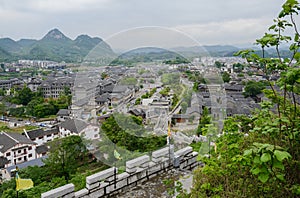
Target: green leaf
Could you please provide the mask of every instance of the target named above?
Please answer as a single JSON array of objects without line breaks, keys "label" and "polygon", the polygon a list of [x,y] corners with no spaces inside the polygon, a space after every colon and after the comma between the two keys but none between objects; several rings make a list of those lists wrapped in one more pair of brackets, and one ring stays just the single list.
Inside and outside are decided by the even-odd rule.
[{"label": "green leaf", "polygon": [[296,52],[294,56],[294,57],[298,62],[300,59],[300,52]]},{"label": "green leaf", "polygon": [[284,176],[283,174],[280,174],[276,175],[276,177],[277,178],[282,181],[285,181]]},{"label": "green leaf", "polygon": [[279,161],[275,159],[273,163],[273,167],[276,168],[283,170],[285,169],[285,168],[282,162]]},{"label": "green leaf", "polygon": [[260,157],[259,156],[255,156],[253,162],[256,164],[261,164]]},{"label": "green leaf", "polygon": [[261,169],[257,167],[253,169],[251,169],[251,173],[255,175],[259,174],[261,171]]},{"label": "green leaf", "polygon": [[267,182],[269,178],[269,173],[263,173],[259,175],[258,179],[263,183]]},{"label": "green leaf", "polygon": [[269,30],[275,29],[276,25],[275,24],[271,26],[270,25]]},{"label": "green leaf", "polygon": [[244,151],[244,156],[248,156],[248,155],[252,154],[253,150],[252,152],[252,149],[249,149]]},{"label": "green leaf", "polygon": [[267,162],[271,160],[271,155],[268,153],[263,153],[260,159],[262,162]]},{"label": "green leaf", "polygon": [[284,160],[285,159],[291,158],[291,156],[288,152],[284,151],[275,150],[274,153],[274,154],[276,157],[280,162]]}]

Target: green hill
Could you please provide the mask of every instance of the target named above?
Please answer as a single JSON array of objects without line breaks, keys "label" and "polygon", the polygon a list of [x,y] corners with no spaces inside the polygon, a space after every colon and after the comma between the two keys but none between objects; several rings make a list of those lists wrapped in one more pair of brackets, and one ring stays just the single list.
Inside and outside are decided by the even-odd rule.
[{"label": "green hill", "polygon": [[[29,39],[22,39],[18,41],[15,41],[9,38],[0,39],[0,61],[11,61],[19,59],[27,59],[50,60],[59,62],[63,61],[68,62],[81,62],[86,55],[96,46],[103,40],[96,37],[92,38],[87,35],[82,35],[78,36],[75,40],[73,40],[65,36],[62,32],[57,29],[53,29],[46,34],[43,38],[39,40]],[[108,51],[112,51],[108,45],[105,45]]]}]

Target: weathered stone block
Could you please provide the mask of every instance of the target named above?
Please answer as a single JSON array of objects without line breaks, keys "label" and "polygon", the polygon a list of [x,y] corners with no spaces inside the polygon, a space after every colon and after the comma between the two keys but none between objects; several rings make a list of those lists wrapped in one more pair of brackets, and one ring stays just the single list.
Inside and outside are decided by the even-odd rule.
[{"label": "weathered stone block", "polygon": [[85,188],[76,192],[75,193],[75,198],[82,198],[86,195],[88,195],[89,191]]},{"label": "weathered stone block", "polygon": [[190,158],[187,163],[189,164],[187,165],[191,165],[195,163],[196,163],[196,157],[192,157],[194,158]]},{"label": "weathered stone block", "polygon": [[127,173],[132,174],[136,172],[137,168],[136,167],[134,168],[130,168],[126,167],[126,171]]},{"label": "weathered stone block", "polygon": [[125,179],[130,176],[127,172],[123,172],[123,173],[117,175],[117,179],[118,181],[121,180]]},{"label": "weathered stone block", "polygon": [[146,162],[140,165],[139,167],[142,168],[148,168],[149,166],[149,162],[150,161]]},{"label": "weathered stone block", "polygon": [[117,173],[117,168],[113,167],[108,169],[107,169],[98,173],[94,174],[90,176],[86,177],[86,183],[89,184],[93,184],[93,183],[107,179],[109,177],[110,177],[115,174],[115,170]]},{"label": "weathered stone block", "polygon": [[115,191],[117,189],[117,185],[114,183],[106,187],[106,193],[108,194]]},{"label": "weathered stone block", "polygon": [[[171,147],[166,147],[162,149],[155,151],[152,153],[152,158],[157,158],[162,157],[169,156],[169,152],[171,156],[172,153],[174,153],[174,146],[172,145],[169,146]],[[153,159],[152,160],[153,162]]]},{"label": "weathered stone block", "polygon": [[128,176],[127,182],[128,180],[128,184],[131,184],[137,181],[138,180],[137,175],[133,175],[129,177]]},{"label": "weathered stone block", "polygon": [[91,192],[89,195],[90,198],[98,198],[104,195],[105,193],[105,192],[104,188],[101,188],[101,189]]},{"label": "weathered stone block", "polygon": [[144,155],[144,156],[139,157],[132,160],[126,162],[126,170],[127,168],[131,169],[135,167],[139,167],[141,165],[150,161],[150,157],[148,155]]},{"label": "weathered stone block", "polygon": [[152,165],[151,167],[149,167],[148,171],[148,175],[152,175],[152,174],[161,170],[161,168],[160,164],[156,164]]},{"label": "weathered stone block", "polygon": [[106,181],[111,183],[112,182],[116,180],[117,180],[117,175],[118,174],[114,175],[106,179]]},{"label": "weathered stone block", "polygon": [[156,158],[152,157],[152,161],[155,163],[160,163],[162,161],[163,157],[160,157]]},{"label": "weathered stone block", "polygon": [[86,187],[88,190],[92,190],[96,188],[103,188],[109,185],[109,183],[107,182],[95,182],[97,183],[90,184],[86,183]]},{"label": "weathered stone block", "polygon": [[180,168],[183,169],[188,166],[187,160],[183,161],[180,165]]},{"label": "weathered stone block", "polygon": [[139,173],[145,170],[145,168],[137,168],[136,171],[136,173]]},{"label": "weathered stone block", "polygon": [[74,191],[75,187],[74,184],[68,184],[63,186],[62,186],[58,188],[54,189],[44,193],[42,193],[41,198],[51,198],[64,197],[64,196],[69,194],[73,194],[74,197]]},{"label": "weathered stone block", "polygon": [[138,180],[139,180],[146,177],[147,176],[147,172],[148,171],[144,170],[139,172],[136,174]]},{"label": "weathered stone block", "polygon": [[118,189],[122,188],[127,185],[127,178],[126,178],[122,180],[121,180],[116,183],[116,188]]},{"label": "weathered stone block", "polygon": [[186,156],[192,153],[193,151],[192,147],[188,146],[189,147],[186,147],[175,152],[175,155],[178,156]]},{"label": "weathered stone block", "polygon": [[95,182],[97,183],[90,184],[86,183],[86,188],[89,190],[100,187],[100,182]]},{"label": "weathered stone block", "polygon": [[74,198],[75,194],[73,191],[72,193],[70,193],[66,195],[62,196],[62,198]]}]

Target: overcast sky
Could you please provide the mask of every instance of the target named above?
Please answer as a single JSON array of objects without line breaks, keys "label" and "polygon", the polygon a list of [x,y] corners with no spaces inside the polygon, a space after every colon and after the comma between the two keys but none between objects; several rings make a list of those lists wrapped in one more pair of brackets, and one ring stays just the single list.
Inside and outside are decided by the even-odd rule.
[{"label": "overcast sky", "polygon": [[229,44],[236,45],[252,43],[266,31],[268,26],[272,24],[272,19],[278,15],[284,0],[146,0],[37,0],[0,0],[0,37],[10,37],[16,40],[23,38],[28,38],[41,39],[50,29],[57,28],[67,36],[73,39],[80,34],[87,34],[91,36],[97,36],[105,39],[118,32],[133,28],[147,26],[159,26],[177,29],[195,38],[199,43],[207,45],[216,44]]}]

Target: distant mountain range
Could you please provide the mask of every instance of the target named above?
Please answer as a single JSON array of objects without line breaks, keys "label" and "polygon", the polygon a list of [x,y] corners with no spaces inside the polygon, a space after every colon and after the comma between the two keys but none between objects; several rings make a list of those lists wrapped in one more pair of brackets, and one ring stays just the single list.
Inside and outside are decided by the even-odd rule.
[{"label": "distant mountain range", "polygon": [[[9,38],[4,38],[0,39],[0,62],[8,62],[15,61],[19,59],[44,60],[48,60],[60,62],[63,61],[70,63],[74,62],[78,63],[82,62],[89,52],[101,43],[101,52],[109,55],[113,55],[113,57],[119,57],[113,62],[118,62],[123,59],[133,61],[135,60],[144,61],[165,60],[176,57],[173,52],[177,53],[187,58],[203,56],[207,56],[224,57],[233,56],[234,53],[242,49],[234,46],[228,45],[199,46],[187,47],[180,47],[169,49],[167,51],[157,48],[140,48],[128,53],[126,52],[120,55],[115,54],[109,45],[104,42],[101,38],[95,37],[91,37],[87,35],[80,35],[74,40],[67,37],[60,31],[57,29],[53,29],[46,34],[41,40],[29,39],[23,39],[16,41]],[[266,51],[266,56],[272,57],[277,55],[273,48]],[[286,57],[290,55],[289,51],[284,49],[283,52],[283,57]],[[258,54],[262,52],[256,47],[255,49]],[[94,57],[98,57],[97,53]]]},{"label": "distant mountain range", "polygon": [[[68,62],[81,62],[86,55],[96,46],[103,40],[97,37],[93,38],[87,35],[82,35],[78,36],[75,40],[73,40],[65,36],[62,32],[57,29],[53,29],[46,34],[43,38],[39,40],[31,39],[22,39],[18,41],[15,41],[9,38],[4,38],[0,39],[0,62],[5,62],[14,61],[20,59],[46,60],[56,61],[59,62],[63,61]],[[107,50],[111,51],[110,47],[106,43]]]}]

